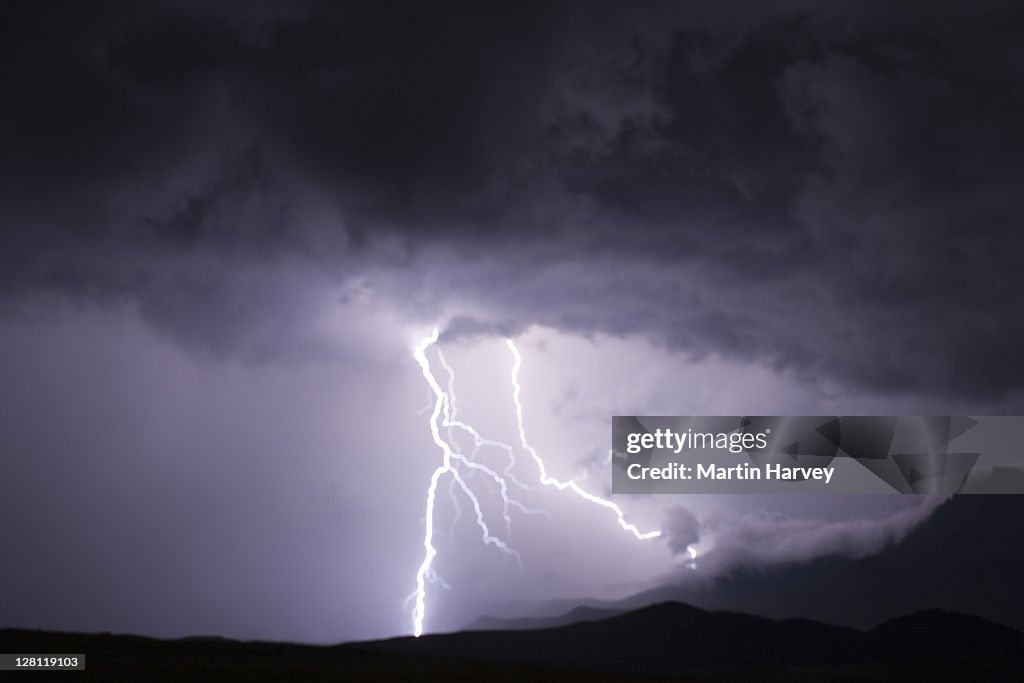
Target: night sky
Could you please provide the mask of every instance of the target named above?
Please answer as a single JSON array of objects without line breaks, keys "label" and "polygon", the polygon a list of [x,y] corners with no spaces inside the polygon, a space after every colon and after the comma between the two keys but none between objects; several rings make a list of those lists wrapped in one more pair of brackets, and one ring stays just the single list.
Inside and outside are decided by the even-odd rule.
[{"label": "night sky", "polygon": [[[20,3],[0,9],[0,383],[0,626],[331,642],[411,632],[409,595],[422,559],[426,486],[441,456],[428,427],[433,397],[412,352],[437,325],[444,357],[455,373],[459,412],[489,438],[517,443],[507,336],[520,348],[524,428],[554,475],[607,495],[610,415],[1024,414],[1024,234],[1024,14],[1014,2],[708,2],[360,3],[238,2]],[[524,565],[481,543],[468,499],[444,481],[435,515],[438,583],[430,584],[427,631],[457,628],[481,614],[514,615],[553,601],[620,598],[671,582],[707,580],[732,569],[878,552],[927,518],[943,500],[916,496],[616,496],[637,527],[663,530],[662,538],[637,542],[603,509],[536,484],[537,472],[523,459],[521,502],[546,516],[513,510],[509,540]],[[492,490],[481,502],[492,519],[501,519]],[[431,366],[447,387],[448,378],[432,346]],[[696,571],[687,566],[689,543],[701,553]]]}]

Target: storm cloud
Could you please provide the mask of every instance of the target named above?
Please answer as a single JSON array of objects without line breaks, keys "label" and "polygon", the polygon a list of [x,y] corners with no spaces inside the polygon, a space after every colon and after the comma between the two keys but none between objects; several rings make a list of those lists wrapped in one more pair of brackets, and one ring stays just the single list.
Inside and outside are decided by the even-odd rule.
[{"label": "storm cloud", "polygon": [[[3,71],[3,289],[8,298],[37,288],[135,303],[155,326],[178,340],[231,356],[237,341],[284,315],[293,318],[251,355],[256,359],[295,352],[288,337],[311,317],[289,297],[282,264],[298,263],[340,290],[354,282],[418,320],[477,316],[479,326],[540,324],[582,333],[638,334],[698,358],[712,351],[879,392],[946,392],[996,402],[1021,389],[1019,192],[1022,177],[1019,15],[1011,5],[968,5],[917,15],[914,6],[827,4],[718,7],[711,3],[581,7],[568,4],[408,6],[397,12],[371,3],[254,8],[170,3],[148,11],[6,10]],[[248,286],[244,272],[269,274],[265,291]]]}]

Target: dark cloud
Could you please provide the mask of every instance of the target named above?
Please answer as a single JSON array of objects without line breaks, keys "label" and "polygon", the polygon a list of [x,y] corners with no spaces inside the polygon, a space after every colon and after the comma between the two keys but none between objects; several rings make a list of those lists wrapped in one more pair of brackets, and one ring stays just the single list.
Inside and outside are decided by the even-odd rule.
[{"label": "dark cloud", "polygon": [[663,532],[667,538],[668,547],[674,553],[680,555],[687,553],[687,547],[700,542],[700,525],[695,515],[684,507],[678,507],[669,511],[669,515]]},{"label": "dark cloud", "polygon": [[467,316],[456,316],[447,323],[443,332],[439,337],[439,343],[447,343],[459,340],[471,340],[496,336],[511,337],[524,330],[520,328],[513,328],[507,325],[499,323],[489,323]]},{"label": "dark cloud", "polygon": [[699,549],[698,563],[706,575],[714,575],[723,570],[730,570],[740,567],[761,567],[805,562],[818,557],[867,557],[901,541],[908,533],[929,517],[934,510],[949,498],[938,496],[923,496],[897,506],[871,512],[865,510],[836,519],[816,518],[812,515],[791,515],[779,510],[764,509],[717,511],[698,519],[692,512],[684,508],[671,509],[665,528],[670,548],[678,555],[685,555],[687,545],[696,545]]},{"label": "dark cloud", "polygon": [[[452,331],[518,330],[536,322],[582,333],[643,334],[660,345],[702,356],[713,351],[880,393],[919,392],[967,396],[991,405],[1023,388],[1019,214],[1022,173],[1022,15],[1012,3],[932,6],[795,2],[782,5],[697,3],[664,4],[388,5],[373,3],[207,7],[197,4],[88,8],[76,5],[5,9],[1,79],[7,96],[0,120],[3,244],[0,281],[9,298],[39,288],[137,304],[158,330],[229,356],[259,329],[269,340],[246,357],[269,357],[308,344],[289,335],[305,325],[304,289],[310,282],[361,283],[419,321],[460,313]],[[253,286],[254,273],[279,271],[303,263],[317,275]]]}]

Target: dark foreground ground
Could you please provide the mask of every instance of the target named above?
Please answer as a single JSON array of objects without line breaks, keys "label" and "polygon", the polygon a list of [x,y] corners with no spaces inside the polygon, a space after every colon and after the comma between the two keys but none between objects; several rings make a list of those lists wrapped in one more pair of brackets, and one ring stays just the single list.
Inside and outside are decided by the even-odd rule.
[{"label": "dark foreground ground", "polygon": [[379,652],[342,646],[326,647],[220,640],[156,640],[120,635],[91,635],[20,631],[0,631],[0,651],[41,653],[86,652],[86,670],[78,672],[48,672],[0,673],[0,680],[52,680],[70,683],[77,681],[175,682],[188,681],[275,681],[300,683],[306,681],[433,681],[596,681],[653,680],[648,678],[596,674],[541,667],[455,660]]},{"label": "dark foreground ground", "polygon": [[1,674],[11,680],[148,681],[216,680],[263,681],[392,680],[415,681],[623,681],[691,680],[696,681],[788,680],[806,681],[905,680],[1024,680],[1024,633],[975,617],[939,611],[926,612],[895,619],[867,632],[804,620],[777,621],[739,614],[708,612],[677,603],[664,603],[605,619],[554,628],[525,631],[478,631],[322,647],[209,639],[158,640],[122,635],[93,635],[29,631],[0,631],[0,653],[86,653],[86,671]]}]

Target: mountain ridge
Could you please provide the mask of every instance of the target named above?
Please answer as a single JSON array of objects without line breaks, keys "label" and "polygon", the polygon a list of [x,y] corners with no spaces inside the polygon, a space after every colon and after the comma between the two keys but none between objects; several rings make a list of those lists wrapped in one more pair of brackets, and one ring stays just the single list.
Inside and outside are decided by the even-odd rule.
[{"label": "mountain ridge", "polygon": [[378,680],[444,680],[519,679],[562,681],[583,680],[654,680],[684,675],[696,680],[818,680],[827,676],[840,676],[847,680],[873,680],[914,675],[940,680],[949,677],[981,676],[986,680],[1017,680],[1024,669],[1024,633],[977,617],[933,609],[897,618],[868,631],[826,624],[806,619],[771,619],[733,612],[713,612],[676,602],[663,602],[609,617],[543,629],[512,631],[469,631],[318,646],[270,642],[242,642],[208,636],[163,640],[127,635],[62,633],[8,629],[0,631],[0,650],[11,652],[84,652],[87,668],[83,680],[103,680],[113,676],[152,680],[278,680],[299,675],[303,680],[336,680],[337,676],[371,676]]},{"label": "mountain ridge", "polygon": [[[1024,631],[1024,527],[1024,498],[1006,495],[958,495],[938,508],[933,515],[898,542],[871,556],[859,558],[830,557],[772,567],[740,567],[726,575],[705,581],[664,585],[617,600],[579,600],[579,605],[595,612],[617,613],[664,601],[679,601],[709,610],[742,612],[772,618],[807,618],[831,624],[868,629],[893,618],[934,608],[974,615]],[[510,629],[537,628],[566,623],[571,613],[538,604],[538,615],[509,619],[481,616],[466,626]]]}]

